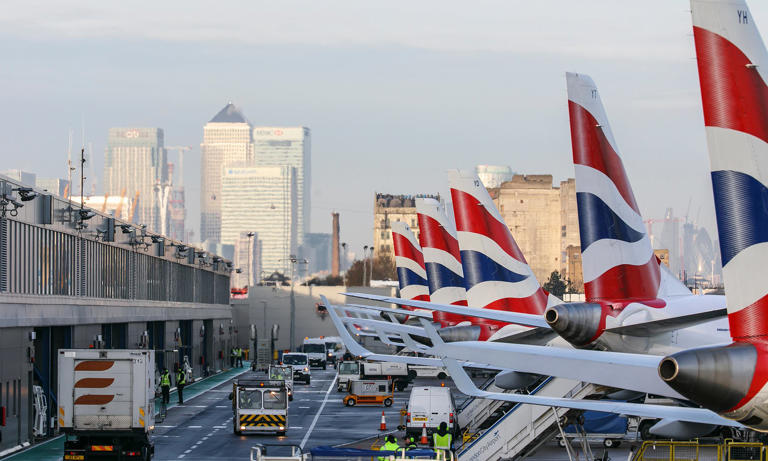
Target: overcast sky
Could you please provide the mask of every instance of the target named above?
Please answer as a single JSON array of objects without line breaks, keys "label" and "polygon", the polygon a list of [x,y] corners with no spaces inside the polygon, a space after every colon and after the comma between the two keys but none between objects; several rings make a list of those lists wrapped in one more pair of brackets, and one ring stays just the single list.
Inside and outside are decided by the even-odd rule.
[{"label": "overcast sky", "polygon": [[[190,227],[199,235],[199,150],[203,125],[231,99],[255,125],[304,125],[312,128],[312,232],[330,232],[330,211],[341,212],[342,238],[354,250],[372,242],[373,191],[396,193],[446,192],[446,168],[470,168],[479,163],[508,165],[522,173],[552,173],[557,181],[573,175],[564,72],[590,73],[598,85],[644,217],[662,217],[667,206],[684,216],[690,200],[690,218],[714,230],[713,205],[688,4],[685,0],[625,1],[364,1],[235,1],[214,3],[198,1],[10,1],[4,2],[0,20],[0,148],[3,169],[20,168],[45,176],[65,177],[67,137],[71,128],[79,147],[82,124],[93,147],[95,175],[101,176],[107,129],[112,126],[157,126],[165,129],[166,145],[190,145],[195,149],[184,161]],[[752,1],[753,15],[758,24],[768,24],[768,5]]]}]

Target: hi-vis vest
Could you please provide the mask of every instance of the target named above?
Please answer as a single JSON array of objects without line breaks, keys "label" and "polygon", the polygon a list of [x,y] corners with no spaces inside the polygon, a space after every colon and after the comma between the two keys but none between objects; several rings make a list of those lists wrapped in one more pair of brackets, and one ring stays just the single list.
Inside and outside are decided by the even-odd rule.
[{"label": "hi-vis vest", "polygon": [[161,386],[166,386],[170,387],[170,378],[169,373],[165,373],[161,375],[161,383],[160,381]]},{"label": "hi-vis vest", "polygon": [[177,385],[184,385],[185,383],[185,374],[184,372],[180,372],[178,373],[177,374]]},{"label": "hi-vis vest", "polygon": [[451,448],[452,437],[450,433],[446,433],[444,436],[440,436],[436,431],[433,436],[434,447],[440,449],[445,449],[447,450]]}]

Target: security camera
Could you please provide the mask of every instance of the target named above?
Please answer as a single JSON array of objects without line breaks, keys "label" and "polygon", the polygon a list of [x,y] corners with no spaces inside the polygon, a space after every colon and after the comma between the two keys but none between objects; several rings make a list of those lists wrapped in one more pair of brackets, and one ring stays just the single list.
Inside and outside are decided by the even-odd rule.
[{"label": "security camera", "polygon": [[20,208],[24,206],[24,204],[15,200],[16,199],[11,199],[11,202],[16,209]]},{"label": "security camera", "polygon": [[82,221],[88,220],[94,217],[95,216],[95,212],[88,210],[84,209],[80,209],[78,212],[79,216]]},{"label": "security camera", "polygon": [[123,233],[130,233],[132,230],[132,226],[125,224],[121,224],[120,227],[121,228]]},{"label": "security camera", "polygon": [[152,243],[157,243],[164,242],[165,239],[162,237],[153,235],[151,238]]},{"label": "security camera", "polygon": [[27,187],[20,187],[13,190],[18,192],[21,199],[24,202],[33,200],[37,197],[37,193],[31,188]]}]

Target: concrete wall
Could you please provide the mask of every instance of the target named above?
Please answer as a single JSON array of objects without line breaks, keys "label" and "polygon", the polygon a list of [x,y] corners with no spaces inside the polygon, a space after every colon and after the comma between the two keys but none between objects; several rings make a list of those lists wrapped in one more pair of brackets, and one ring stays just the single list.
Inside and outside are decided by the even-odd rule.
[{"label": "concrete wall", "polygon": [[[274,323],[280,326],[279,337],[276,347],[283,350],[290,348],[290,287],[250,287],[249,292],[249,299],[233,300],[233,318],[238,331],[236,342],[244,347],[249,343],[249,325],[255,324],[259,337],[265,337],[264,324],[264,315],[266,303],[266,328],[268,333]],[[351,299],[348,301],[342,293],[346,291],[368,292],[383,295],[394,295],[394,288],[386,287],[379,288],[361,287],[327,286],[296,286],[294,290],[296,309],[296,323],[295,344],[300,345],[305,337],[330,336],[339,336],[328,314],[318,314],[317,305],[322,302],[320,296],[324,295],[332,304],[343,304],[347,302],[360,302]]]}]

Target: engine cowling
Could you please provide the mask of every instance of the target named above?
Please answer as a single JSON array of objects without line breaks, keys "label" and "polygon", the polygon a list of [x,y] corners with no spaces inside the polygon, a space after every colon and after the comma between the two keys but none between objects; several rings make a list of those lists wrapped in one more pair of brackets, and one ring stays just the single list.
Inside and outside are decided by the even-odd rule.
[{"label": "engine cowling", "polygon": [[533,374],[514,371],[505,371],[496,375],[494,382],[496,386],[505,390],[516,390],[526,388],[536,382],[540,377],[540,375]]},{"label": "engine cowling", "polygon": [[559,335],[567,341],[577,347],[583,347],[592,342],[599,332],[603,313],[601,305],[594,303],[564,303],[548,308],[545,313],[545,318],[550,327]]}]

